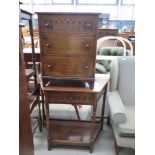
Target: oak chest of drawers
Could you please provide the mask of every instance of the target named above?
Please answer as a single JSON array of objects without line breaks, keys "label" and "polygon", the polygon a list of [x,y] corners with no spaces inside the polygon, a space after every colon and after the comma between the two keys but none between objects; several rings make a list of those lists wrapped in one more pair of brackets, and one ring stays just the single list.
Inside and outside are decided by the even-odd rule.
[{"label": "oak chest of drawers", "polygon": [[41,60],[41,65],[42,75],[43,81],[51,80],[55,81],[56,80],[67,79],[65,80],[85,81],[89,83],[91,88],[93,88],[94,78],[95,74],[96,50],[97,35],[98,27],[98,13],[37,13],[38,15],[39,32],[40,38]]}]

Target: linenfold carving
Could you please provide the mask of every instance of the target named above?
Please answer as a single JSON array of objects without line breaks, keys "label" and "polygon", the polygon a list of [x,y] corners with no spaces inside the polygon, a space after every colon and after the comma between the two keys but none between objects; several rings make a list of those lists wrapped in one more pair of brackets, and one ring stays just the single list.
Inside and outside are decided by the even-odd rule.
[{"label": "linenfold carving", "polygon": [[69,16],[65,18],[59,17],[55,17],[43,19],[41,20],[42,32],[58,32],[75,33],[90,33],[94,32],[94,25],[96,24],[96,20],[86,17],[88,18],[82,18],[76,17],[74,18],[70,16],[69,18]]}]

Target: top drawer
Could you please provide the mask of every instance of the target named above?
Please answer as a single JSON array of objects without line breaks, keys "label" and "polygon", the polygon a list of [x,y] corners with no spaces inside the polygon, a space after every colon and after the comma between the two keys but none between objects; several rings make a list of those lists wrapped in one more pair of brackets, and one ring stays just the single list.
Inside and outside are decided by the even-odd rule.
[{"label": "top drawer", "polygon": [[95,35],[97,34],[98,19],[98,15],[88,15],[70,14],[63,14],[59,15],[55,14],[49,15],[44,15],[40,14],[38,15],[39,25],[39,29],[40,33],[52,32],[59,33],[79,33],[86,34],[84,33]]}]

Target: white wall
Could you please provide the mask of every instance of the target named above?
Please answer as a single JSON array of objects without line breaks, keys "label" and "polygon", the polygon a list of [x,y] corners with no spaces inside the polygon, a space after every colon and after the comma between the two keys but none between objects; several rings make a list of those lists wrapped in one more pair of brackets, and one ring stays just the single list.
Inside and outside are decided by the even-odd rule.
[{"label": "white wall", "polygon": [[33,9],[33,12],[94,12],[105,13],[109,13],[110,15],[110,20],[134,20],[135,18],[134,12],[135,6],[131,5],[98,5],[34,5],[33,4],[32,9],[30,5],[25,5],[20,7],[29,11]]}]

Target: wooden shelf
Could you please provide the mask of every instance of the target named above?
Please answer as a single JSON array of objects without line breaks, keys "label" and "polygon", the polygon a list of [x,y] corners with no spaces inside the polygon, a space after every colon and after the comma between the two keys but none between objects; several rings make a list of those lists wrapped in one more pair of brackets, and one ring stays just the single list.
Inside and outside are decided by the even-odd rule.
[{"label": "wooden shelf", "polygon": [[[54,145],[58,144],[65,145],[85,146],[89,146],[90,142],[91,128],[92,128],[91,125],[92,125],[91,122],[81,121],[77,121],[57,120],[51,120],[51,131],[50,129],[51,144]],[[96,121],[93,134],[94,140],[95,140],[101,128],[101,123]]]}]

